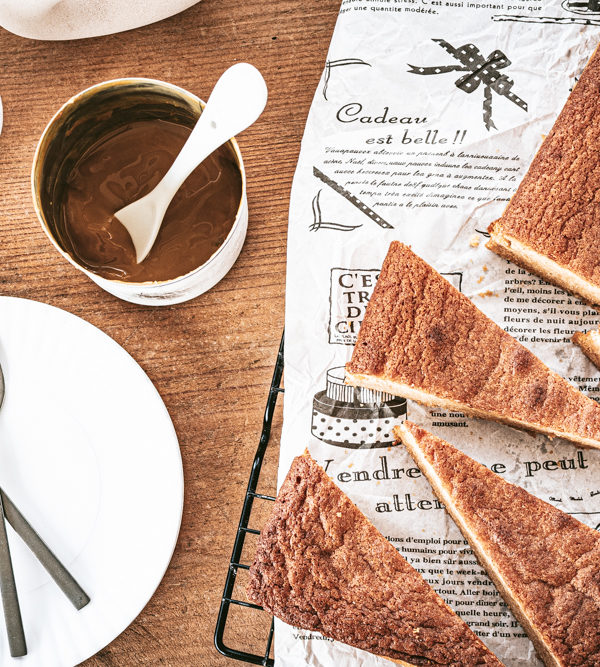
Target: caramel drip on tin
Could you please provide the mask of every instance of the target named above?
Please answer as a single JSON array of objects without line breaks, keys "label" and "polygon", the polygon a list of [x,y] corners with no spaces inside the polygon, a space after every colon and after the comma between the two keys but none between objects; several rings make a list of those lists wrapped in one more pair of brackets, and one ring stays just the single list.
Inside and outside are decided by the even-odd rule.
[{"label": "caramel drip on tin", "polygon": [[226,144],[215,151],[190,175],[171,202],[154,246],[145,260],[138,265],[135,260],[135,252],[129,234],[112,213],[151,191],[170,167],[191,132],[189,128],[162,120],[141,120],[126,124],[98,141],[85,152],[68,175],[61,210],[61,223],[64,247],[80,265],[105,278],[134,282],[165,281],[187,274],[207,261],[225,240],[234,223],[241,199],[242,181],[232,148]]}]

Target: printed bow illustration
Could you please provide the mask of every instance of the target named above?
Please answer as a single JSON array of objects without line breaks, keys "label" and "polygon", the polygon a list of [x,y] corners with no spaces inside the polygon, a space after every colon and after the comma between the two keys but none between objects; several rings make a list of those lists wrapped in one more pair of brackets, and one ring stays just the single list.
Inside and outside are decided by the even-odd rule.
[{"label": "printed bow illustration", "polygon": [[456,48],[442,39],[432,39],[437,43],[461,64],[427,67],[418,67],[409,64],[410,73],[422,75],[432,75],[445,73],[453,71],[463,71],[467,73],[455,81],[455,85],[465,93],[471,93],[478,89],[479,85],[484,84],[483,118],[486,129],[496,128],[492,118],[492,96],[494,92],[506,98],[527,112],[527,103],[512,91],[514,81],[506,75],[498,71],[509,66],[511,62],[501,50],[495,50],[486,59],[475,45],[469,44]]}]

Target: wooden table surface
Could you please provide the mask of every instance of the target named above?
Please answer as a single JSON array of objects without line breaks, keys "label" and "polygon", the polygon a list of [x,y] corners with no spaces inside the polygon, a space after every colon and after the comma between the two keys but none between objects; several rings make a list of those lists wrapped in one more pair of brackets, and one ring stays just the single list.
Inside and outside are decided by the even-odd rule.
[{"label": "wooden table surface", "polygon": [[[307,113],[321,74],[336,19],[339,0],[204,0],[187,11],[151,26],[111,36],[65,42],[40,42],[22,38],[0,29],[0,93],[4,107],[4,125],[0,139],[0,294],[39,300],[77,314],[109,334],[137,360],[154,383],[167,405],[180,441],[185,480],[185,502],[180,536],[170,567],[153,598],[132,625],[85,665],[236,665],[213,649],[213,636],[223,585],[251,464],[258,440],[264,406],[284,320],[284,301],[287,217],[290,189]],[[72,94],[103,80],[126,76],[144,76],[170,81],[206,98],[221,72],[235,61],[250,61],[262,70],[269,88],[269,103],[261,119],[239,137],[248,177],[249,231],[241,256],[229,274],[211,291],[187,303],[163,308],[141,307],[118,300],[102,290],[64,260],[48,242],[34,214],[29,187],[29,173],[36,143],[49,118]],[[241,621],[249,645],[262,641],[263,621]],[[268,474],[274,471],[276,455],[268,464]]]}]

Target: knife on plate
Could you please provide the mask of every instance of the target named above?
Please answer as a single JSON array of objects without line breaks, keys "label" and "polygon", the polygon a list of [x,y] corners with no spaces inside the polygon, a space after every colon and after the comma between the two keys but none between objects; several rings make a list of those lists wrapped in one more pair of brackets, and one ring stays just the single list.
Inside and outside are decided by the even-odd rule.
[{"label": "knife on plate", "polygon": [[21,657],[27,655],[27,649],[13,570],[6,528],[3,501],[0,493],[0,592],[3,606],[10,653],[12,657]]}]

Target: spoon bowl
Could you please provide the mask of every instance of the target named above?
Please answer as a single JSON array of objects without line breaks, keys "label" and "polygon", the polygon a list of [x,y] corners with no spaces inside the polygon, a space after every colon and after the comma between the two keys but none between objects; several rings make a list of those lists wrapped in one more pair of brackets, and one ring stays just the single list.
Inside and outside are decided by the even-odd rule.
[{"label": "spoon bowl", "polygon": [[261,114],[266,104],[267,90],[265,82],[259,71],[249,63],[239,63],[227,69],[217,82],[199,119],[175,161],[157,186],[148,194],[116,212],[115,216],[129,232],[135,249],[137,263],[142,262],[153,247],[167,209],[176,192],[192,171],[217,148],[253,123]]}]

